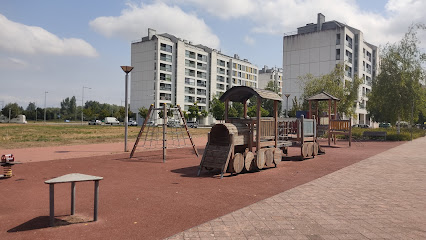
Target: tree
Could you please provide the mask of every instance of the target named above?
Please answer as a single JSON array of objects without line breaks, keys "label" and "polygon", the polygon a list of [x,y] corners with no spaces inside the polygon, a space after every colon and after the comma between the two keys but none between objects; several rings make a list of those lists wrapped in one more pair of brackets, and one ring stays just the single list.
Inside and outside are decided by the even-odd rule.
[{"label": "tree", "polygon": [[224,120],[225,104],[219,100],[218,96],[215,96],[210,103],[210,111],[213,116],[216,120]]},{"label": "tree", "polygon": [[145,107],[142,107],[138,109],[138,113],[141,117],[145,119],[147,117],[148,113],[149,110]]},{"label": "tree", "polygon": [[[355,107],[354,105],[358,98],[358,90],[362,80],[355,76],[352,81],[344,80],[344,74],[343,65],[337,65],[335,69],[330,73],[319,77],[315,77],[310,74],[306,75],[300,78],[305,83],[304,92],[302,96],[304,100],[323,91],[324,91],[340,99],[338,106],[338,113],[344,114],[347,116],[353,116],[355,112]],[[321,112],[328,108],[328,104],[324,101],[319,104],[319,111]],[[303,109],[308,109],[308,104],[305,100],[303,104]]]},{"label": "tree", "polygon": [[8,103],[2,110],[2,114],[7,117],[9,116],[9,110],[10,108],[11,112],[10,118],[14,118],[18,115],[22,114],[23,110],[22,106],[21,108],[17,103]]},{"label": "tree", "polygon": [[27,119],[30,120],[34,120],[36,119],[35,114],[36,116],[36,106],[34,102],[30,102],[24,112],[24,115],[25,113]]},{"label": "tree", "polygon": [[[266,99],[265,98],[262,102],[262,106],[265,110],[269,112],[268,116],[271,117],[273,117],[274,111],[274,100]],[[271,82],[270,80],[265,88],[265,90],[267,90],[272,91],[278,94],[279,94],[279,88],[276,82],[271,80]],[[277,109],[278,113],[281,113],[282,107],[282,101],[279,101],[278,104]]]},{"label": "tree", "polygon": [[419,112],[426,113],[426,105],[425,107],[426,95],[425,90],[422,86],[422,81],[424,84],[425,72],[422,66],[425,62],[426,58],[426,54],[422,52],[418,45],[420,42],[417,36],[417,30],[426,30],[425,24],[416,24],[410,26],[407,32],[399,42],[392,44],[388,43],[381,51],[380,74],[373,80],[371,93],[368,95],[369,99],[367,109],[370,113],[373,120],[380,122],[389,122],[394,123],[401,120],[411,121],[412,110],[415,117],[419,116]]}]

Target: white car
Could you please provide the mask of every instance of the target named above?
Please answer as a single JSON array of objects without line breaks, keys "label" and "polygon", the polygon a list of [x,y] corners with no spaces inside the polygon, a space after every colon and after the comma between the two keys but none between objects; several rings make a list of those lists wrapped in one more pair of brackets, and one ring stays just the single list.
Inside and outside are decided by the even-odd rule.
[{"label": "white car", "polygon": [[106,125],[118,125],[121,123],[116,119],[118,118],[112,117],[105,117],[104,122]]},{"label": "white car", "polygon": [[129,120],[128,122],[128,126],[138,126],[137,122],[133,120]]}]

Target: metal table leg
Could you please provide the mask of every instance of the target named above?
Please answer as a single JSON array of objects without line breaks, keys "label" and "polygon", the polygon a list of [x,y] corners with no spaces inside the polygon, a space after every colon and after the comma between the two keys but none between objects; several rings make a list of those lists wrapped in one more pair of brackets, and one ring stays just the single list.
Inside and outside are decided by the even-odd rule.
[{"label": "metal table leg", "polygon": [[95,181],[94,198],[94,217],[93,221],[97,221],[98,204],[99,190],[99,180],[97,180]]},{"label": "metal table leg", "polygon": [[50,203],[49,201],[50,205],[50,226],[53,227],[54,225],[54,184],[49,184],[49,197]]},{"label": "metal table leg", "polygon": [[74,215],[75,213],[75,190],[76,190],[75,186],[75,182],[71,182],[71,215]]}]

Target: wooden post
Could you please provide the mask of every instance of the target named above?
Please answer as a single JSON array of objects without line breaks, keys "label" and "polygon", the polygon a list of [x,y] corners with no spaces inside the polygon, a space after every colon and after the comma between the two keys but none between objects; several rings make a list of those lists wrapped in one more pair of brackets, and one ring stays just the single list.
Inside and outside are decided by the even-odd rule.
[{"label": "wooden post", "polygon": [[328,121],[329,119],[328,128],[328,144],[330,147],[330,142],[331,138],[330,133],[331,135],[330,131],[331,133],[330,129],[331,131],[331,99],[329,99],[328,102]]},{"label": "wooden post", "polygon": [[95,180],[94,199],[94,217],[93,221],[97,221],[98,210],[98,206],[99,190],[99,180]]},{"label": "wooden post", "polygon": [[177,107],[179,111],[182,121],[185,127],[185,129],[192,145],[194,151],[197,157],[199,157],[199,155],[192,138],[190,134],[188,129],[187,124],[182,111],[180,105],[177,105]]},{"label": "wooden post", "polygon": [[163,105],[163,164],[166,160],[166,156],[167,144],[167,118],[168,120],[167,111],[167,105],[165,102]]},{"label": "wooden post", "polygon": [[54,184],[52,183],[53,184],[49,184],[49,198],[50,216],[50,226],[53,227],[54,225]]},{"label": "wooden post", "polygon": [[352,118],[350,118],[349,121],[349,146],[351,147],[352,132]]},{"label": "wooden post", "polygon": [[261,116],[261,99],[258,95],[257,97],[257,111],[256,128],[256,151],[257,153],[260,149],[260,140]]},{"label": "wooden post", "polygon": [[309,114],[308,118],[312,118],[312,113],[311,104],[311,100],[308,101],[309,107]]},{"label": "wooden post", "polygon": [[246,120],[247,116],[247,100],[245,100],[243,104],[244,106],[244,114],[243,116]]},{"label": "wooden post", "polygon": [[225,115],[224,117],[225,123],[228,122],[228,118],[229,104],[229,99],[226,99],[225,102]]},{"label": "wooden post", "polygon": [[278,101],[276,100],[274,100],[274,128],[275,134],[274,132],[275,138],[275,148],[279,147],[278,146]]},{"label": "wooden post", "polygon": [[319,101],[316,101],[316,111],[317,125],[320,125],[319,108]]},{"label": "wooden post", "polygon": [[337,120],[337,100],[334,100],[334,120]]},{"label": "wooden post", "polygon": [[129,158],[132,158],[139,142],[140,138],[142,135],[144,129],[147,123],[151,113],[154,106],[155,105],[151,104],[146,117],[145,118],[144,122],[137,137],[136,141],[134,145],[131,153]]},{"label": "wooden post", "polygon": [[75,186],[75,182],[71,182],[71,215],[74,215],[75,213],[75,188],[76,190]]}]

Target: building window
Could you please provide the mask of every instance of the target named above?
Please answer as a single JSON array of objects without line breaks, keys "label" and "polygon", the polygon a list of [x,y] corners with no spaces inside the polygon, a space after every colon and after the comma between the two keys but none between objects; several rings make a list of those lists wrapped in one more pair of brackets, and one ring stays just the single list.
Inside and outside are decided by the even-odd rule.
[{"label": "building window", "polygon": [[346,65],[345,66],[345,75],[350,78],[352,77],[352,68]]},{"label": "building window", "polygon": [[347,35],[346,36],[346,46],[348,46],[351,50],[352,48],[352,38]]},{"label": "building window", "polygon": [[207,56],[206,55],[198,54],[197,55],[197,60],[207,62]]},{"label": "building window", "polygon": [[195,88],[189,87],[185,87],[185,93],[188,94],[195,94]]},{"label": "building window", "polygon": [[170,45],[166,45],[168,44],[161,43],[161,45],[160,50],[172,53],[172,46]]},{"label": "building window", "polygon": [[352,63],[352,53],[347,50],[346,51],[346,56],[348,60],[349,63]]},{"label": "building window", "polygon": [[340,49],[336,49],[336,60],[340,60]]},{"label": "building window", "polygon": [[216,85],[217,89],[224,90],[225,88],[223,84],[216,83],[218,84]]},{"label": "building window", "polygon": [[161,63],[160,64],[160,70],[165,71],[172,72],[172,65]]},{"label": "building window", "polygon": [[204,89],[197,89],[197,95],[201,95],[205,96],[206,94],[206,90]]},{"label": "building window", "polygon": [[371,53],[367,51],[367,60],[371,62]]},{"label": "building window", "polygon": [[[206,98],[197,97],[197,102],[199,103],[206,104]],[[199,108],[200,110],[204,110],[200,105]]]},{"label": "building window", "polygon": [[225,74],[225,69],[223,68],[217,67],[217,72],[220,74]]},{"label": "building window", "polygon": [[198,62],[197,65],[197,69],[206,70],[207,70],[207,64]]},{"label": "building window", "polygon": [[195,85],[195,79],[189,78],[185,78],[185,84],[190,85]]},{"label": "building window", "polygon": [[197,86],[200,87],[206,87],[206,81],[201,80],[197,80]]},{"label": "building window", "polygon": [[165,100],[170,101],[171,99],[171,94],[165,93],[160,93],[160,100]]},{"label": "building window", "polygon": [[190,51],[186,50],[185,52],[185,56],[189,58],[195,59],[195,52]]},{"label": "building window", "polygon": [[192,103],[196,102],[195,101],[195,98],[192,96],[185,96],[185,102]]},{"label": "building window", "polygon": [[336,37],[336,45],[340,45],[340,34],[337,34]]},{"label": "building window", "polygon": [[197,71],[197,77],[200,78],[207,79],[207,74],[204,72]]},{"label": "building window", "polygon": [[185,60],[185,66],[195,68],[195,61],[190,60],[186,59]]},{"label": "building window", "polygon": [[167,81],[171,82],[171,75],[170,74],[160,73],[160,80]]},{"label": "building window", "polygon": [[222,76],[217,75],[219,76],[217,76],[217,81],[222,82],[226,81],[224,80],[226,79]]},{"label": "building window", "polygon": [[225,67],[225,61],[218,59],[217,60],[217,65],[224,67]]},{"label": "building window", "polygon": [[185,75],[195,77],[195,70],[193,70],[185,68]]},{"label": "building window", "polygon": [[171,84],[160,83],[160,90],[169,91],[171,91]]},{"label": "building window", "polygon": [[172,55],[164,54],[165,53],[160,53],[160,60],[170,62],[172,62]]}]

